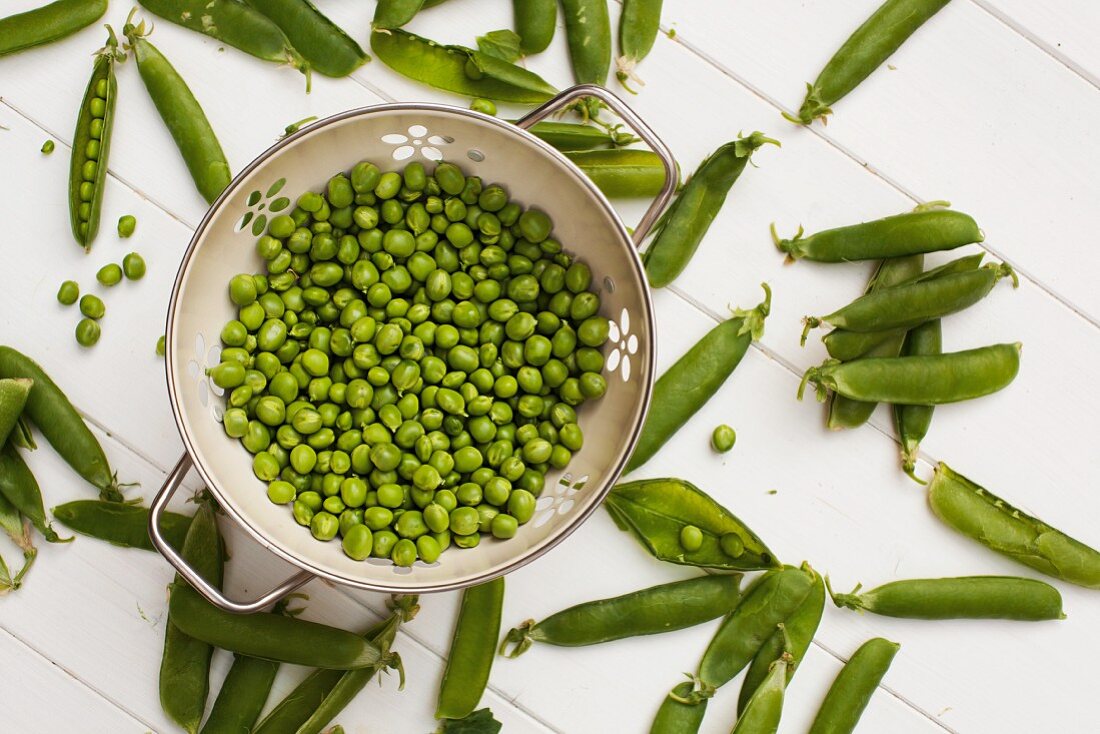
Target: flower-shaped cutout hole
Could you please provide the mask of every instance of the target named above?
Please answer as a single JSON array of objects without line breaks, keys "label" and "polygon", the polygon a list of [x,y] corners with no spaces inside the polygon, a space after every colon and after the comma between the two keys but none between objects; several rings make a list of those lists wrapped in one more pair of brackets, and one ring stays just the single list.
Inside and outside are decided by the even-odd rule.
[{"label": "flower-shaped cutout hole", "polygon": [[551,492],[540,497],[536,504],[536,513],[533,523],[534,527],[540,528],[548,523],[556,515],[566,515],[576,507],[577,503],[575,498],[578,492],[582,490],[590,476],[585,475],[573,481],[573,474],[566,472],[559,480]]},{"label": "flower-shaped cutout hole", "polygon": [[630,333],[630,314],[624,307],[618,321],[613,320],[609,321],[608,342],[615,345],[607,357],[606,367],[611,372],[619,372],[624,382],[628,382],[631,374],[631,355],[636,354],[639,348],[639,341],[637,335]]},{"label": "flower-shaped cutout hole", "polygon": [[437,135],[429,135],[426,126],[415,124],[408,128],[407,134],[397,133],[389,133],[381,137],[382,142],[396,146],[391,155],[394,160],[402,161],[411,158],[419,151],[420,155],[426,159],[434,161],[442,160],[443,154],[439,147],[452,143],[454,138]]}]

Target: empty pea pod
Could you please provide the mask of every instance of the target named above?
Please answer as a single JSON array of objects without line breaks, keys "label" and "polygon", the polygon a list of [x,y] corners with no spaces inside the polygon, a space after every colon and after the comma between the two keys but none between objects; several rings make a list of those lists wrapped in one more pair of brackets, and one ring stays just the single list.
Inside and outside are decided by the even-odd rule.
[{"label": "empty pea pod", "polygon": [[935,405],[977,398],[996,392],[1008,386],[1018,373],[1021,343],[994,345],[963,351],[938,355],[868,358],[846,363],[828,360],[820,366],[808,368],[798,391],[800,400],[807,384],[813,382],[817,387],[818,399],[823,401],[830,390],[851,399],[911,405]]},{"label": "empty pea pod", "polygon": [[796,118],[785,113],[784,117],[793,122],[809,124],[816,118],[823,118],[832,112],[831,106],[854,89],[891,55],[924,23],[947,4],[948,0],[886,0],[841,46],[822,70],[813,84],[807,84],[807,93]]},{"label": "empty pea pod", "polygon": [[148,93],[175,142],[200,193],[207,202],[213,202],[231,181],[230,169],[219,142],[202,109],[186,83],[166,58],[145,37],[148,33],[144,22],[136,26],[129,20],[123,30],[133,50],[140,74]]},{"label": "empty pea pod", "polygon": [[[679,479],[650,479],[616,485],[608,495],[604,505],[620,529],[630,531],[656,559],[677,564],[724,570],[754,570],[777,567],[779,563],[760,538],[724,507],[689,482]],[[701,532],[701,541],[695,550],[689,550],[682,545],[681,534],[685,526],[694,526]]]},{"label": "empty pea pod", "polygon": [[651,726],[648,734],[696,734],[700,727],[706,711],[708,699],[703,699],[697,703],[685,703],[680,700],[689,696],[695,687],[692,681],[684,681],[673,688],[669,695],[664,698]]},{"label": "empty pea pod", "polygon": [[562,0],[561,2],[571,63],[575,81],[579,84],[591,83],[603,86],[606,81],[612,55],[612,42],[610,21],[607,3],[602,0]]},{"label": "empty pea pod", "polygon": [[[539,622],[529,620],[507,633],[499,652],[513,658],[522,654],[535,642],[561,646],[584,646],[637,636],[656,634],[694,626],[726,614],[736,606],[740,598],[740,574],[703,576],[654,586],[616,597],[579,604],[554,614]],[[513,645],[511,652],[505,652],[509,645]]]},{"label": "empty pea pod", "polygon": [[591,179],[604,194],[612,198],[653,197],[662,189],[666,177],[662,158],[652,151],[632,149],[604,149],[567,152],[566,156]]},{"label": "empty pea pod", "polygon": [[841,670],[828,691],[809,730],[809,734],[850,734],[854,731],[863,712],[887,671],[901,645],[882,638],[874,638],[864,643],[851,657]]},{"label": "empty pea pod", "polygon": [[1006,619],[1024,621],[1063,620],[1062,599],[1057,589],[1041,581],[1017,577],[995,576],[976,576],[972,577],[900,580],[860,593],[861,584],[848,594],[836,594],[829,587],[829,593],[836,606],[886,616],[916,619]]},{"label": "empty pea pod", "polygon": [[1074,539],[1006,502],[940,462],[929,485],[928,498],[932,510],[944,523],[992,550],[1052,577],[1089,588],[1100,588],[1100,552]]},{"label": "empty pea pod", "polygon": [[545,50],[552,40],[556,30],[558,0],[512,0],[515,30],[520,38],[520,49],[524,55],[536,54]]},{"label": "empty pea pod", "polygon": [[[927,433],[931,423],[934,407],[896,404],[893,409],[898,438],[901,445],[902,465],[904,472],[919,482],[914,473],[920,442]],[[928,356],[942,353],[942,332],[941,323],[938,319],[926,322],[911,329],[906,336],[902,352],[903,356]]]},{"label": "empty pea pod", "polygon": [[248,0],[248,4],[273,21],[286,35],[292,45],[306,60],[312,69],[323,75],[334,77],[346,76],[371,59],[363,49],[338,26],[325,16],[308,0]]},{"label": "empty pea pod", "polygon": [[[54,507],[52,513],[56,520],[77,533],[102,540],[123,547],[155,551],[149,536],[149,508],[118,502],[95,500],[77,500]],[[193,517],[171,512],[161,514],[161,531],[170,544],[177,549],[181,549]]]},{"label": "empty pea pod", "polygon": [[793,659],[789,653],[782,653],[780,657],[770,664],[767,674],[740,712],[731,734],[775,734],[780,723],[784,698],[788,677],[793,668]]},{"label": "empty pea pod", "polygon": [[24,578],[32,566],[37,554],[37,550],[33,544],[31,524],[13,504],[0,491],[0,528],[23,553],[24,562],[19,571],[13,576],[5,561],[0,556],[0,597],[4,594],[19,588]]},{"label": "empty pea pod", "polygon": [[624,0],[619,29],[619,40],[620,54],[616,59],[616,78],[628,89],[625,83],[629,80],[645,85],[635,72],[636,65],[649,54],[658,34],[663,0]]},{"label": "empty pea pod", "polygon": [[88,26],[103,16],[108,6],[107,0],[56,0],[58,1],[27,11],[0,19],[0,57],[64,38]]},{"label": "empty pea pod", "polygon": [[466,589],[463,593],[458,617],[437,701],[436,718],[460,719],[473,712],[481,698],[488,681],[499,635],[505,580],[501,577]]},{"label": "empty pea pod", "polygon": [[22,515],[26,517],[48,542],[69,542],[73,538],[61,539],[50,525],[43,504],[41,490],[35,478],[14,445],[10,444],[0,450],[0,492]]},{"label": "empty pea pod", "polygon": [[637,142],[637,138],[629,133],[620,131],[617,126],[606,128],[591,124],[562,122],[558,121],[540,121],[527,130],[562,152],[583,151],[624,146]]},{"label": "empty pea pod", "polygon": [[749,135],[724,144],[702,162],[680,191],[676,199],[662,215],[655,229],[655,237],[643,256],[649,282],[652,288],[664,287],[673,281],[688,264],[725,201],[730,189],[742,173],[755,151],[768,142],[778,146],[779,142],[757,131]]},{"label": "empty pea pod", "polygon": [[6,378],[0,380],[0,449],[6,444],[9,436],[17,426],[33,385],[33,380],[28,378]]}]

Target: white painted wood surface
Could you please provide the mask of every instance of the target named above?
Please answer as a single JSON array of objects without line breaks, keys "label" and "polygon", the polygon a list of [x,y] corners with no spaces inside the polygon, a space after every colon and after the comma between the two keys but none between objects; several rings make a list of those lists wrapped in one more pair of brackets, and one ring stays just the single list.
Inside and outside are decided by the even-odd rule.
[{"label": "white painted wood surface", "polygon": [[[1076,537],[1099,545],[1100,496],[1093,491],[1100,399],[1093,385],[1100,353],[1099,255],[1093,243],[1100,141],[1093,124],[1100,110],[1097,10],[1084,1],[956,0],[845,101],[826,127],[798,129],[780,120],[837,45],[876,6],[877,0],[698,3],[666,0],[663,26],[678,31],[673,41],[662,35],[639,71],[648,84],[630,102],[673,147],[685,172],[737,131],[759,129],[783,140],[783,149],[763,149],[734,190],[693,263],[670,290],[657,294],[661,366],[669,364],[733,305],[755,304],[762,279],[776,291],[767,335],[717,396],[638,476],[682,475],[707,489],[756,529],[786,561],[809,560],[841,586],[907,577],[991,573],[1034,575],[946,530],[928,512],[920,489],[899,473],[888,413],[843,436],[825,431],[820,406],[793,400],[799,373],[825,356],[818,342],[798,348],[799,317],[830,310],[860,292],[869,268],[783,264],[767,236],[767,224],[813,230],[901,211],[924,199],[949,198],[983,224],[991,257],[1008,259],[1023,275],[1019,291],[1003,284],[978,307],[944,321],[949,349],[1017,339],[1025,344],[1021,375],[1009,390],[980,402],[938,409],[920,470],[941,459]],[[38,358],[94,424],[116,469],[150,496],[180,452],[153,344],[162,330],[168,288],[192,229],[206,210],[130,64],[120,70],[120,98],[101,236],[86,258],[71,241],[64,195],[74,114],[103,31],[96,27],[46,48],[0,59],[1,262],[0,339]],[[1100,647],[1100,601],[1095,593],[1060,584],[1070,618],[1060,623],[920,623],[827,610],[815,645],[790,689],[782,732],[804,731],[840,663],[870,635],[899,640],[903,648],[864,717],[864,732],[1095,732],[1089,659]],[[170,732],[155,693],[169,568],[158,556],[80,539],[70,545],[44,547],[24,589],[0,600],[0,690],[4,690],[4,731]],[[510,732],[644,732],[663,693],[697,662],[714,624],[668,635],[584,649],[540,648],[515,661],[499,660],[485,700]],[[236,171],[271,143],[289,121],[385,100],[463,101],[403,79],[375,61],[343,81],[317,77],[308,97],[298,77],[161,21],[153,39],[183,74],[205,108]],[[656,563],[598,514],[566,544],[508,579],[505,624],[545,615],[569,604],[685,576],[689,571]],[[422,599],[423,610],[398,643],[410,676],[403,694],[392,679],[367,689],[339,719],[350,732],[427,732],[458,597],[441,594]],[[53,299],[60,280],[75,278],[87,289],[99,267],[135,248],[150,263],[146,280],[109,291],[102,343],[82,352],[70,337],[77,318]],[[419,16],[409,28],[439,40],[470,43],[476,34],[510,25],[507,3],[455,2]],[[357,629],[378,617],[382,597],[312,584],[308,616]],[[228,585],[238,592],[256,591],[288,570],[228,527],[233,553]],[[51,506],[91,494],[46,448],[29,457]],[[322,0],[321,7],[365,45],[373,2]],[[530,66],[560,87],[570,82],[562,33]],[[703,731],[727,732],[734,718],[736,681],[714,699]],[[721,421],[739,430],[735,451],[720,458],[707,449],[708,432]],[[137,235],[118,242],[112,225],[123,212],[139,217]],[[279,674],[273,702],[303,674],[289,669]],[[130,6],[114,3],[105,19],[120,28]],[[37,0],[12,0],[3,14],[30,8]],[[620,208],[629,223],[644,206],[631,201]],[[37,152],[47,136],[59,144],[49,158]],[[229,663],[220,655],[214,687]]]}]

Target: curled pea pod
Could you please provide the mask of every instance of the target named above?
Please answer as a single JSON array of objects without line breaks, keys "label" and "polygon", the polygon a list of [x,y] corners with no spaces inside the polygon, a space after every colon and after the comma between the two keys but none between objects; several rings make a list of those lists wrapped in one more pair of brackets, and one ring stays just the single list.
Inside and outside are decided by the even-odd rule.
[{"label": "curled pea pod", "polygon": [[374,31],[371,35],[372,51],[388,66],[404,76],[440,89],[468,96],[522,104],[538,104],[546,101],[558,93],[555,88],[536,74],[509,62],[465,47],[440,44],[400,29]]},{"label": "curled pea pod", "polygon": [[[934,409],[932,406],[919,406],[898,404],[893,406],[894,418],[901,449],[903,470],[911,477],[920,482],[914,473],[920,442],[927,433],[930,426]],[[902,354],[906,356],[926,356],[942,354],[942,333],[941,322],[937,319],[917,326],[910,330],[905,339]]]},{"label": "curled pea pod", "polygon": [[25,417],[21,415],[17,420],[14,427],[9,435],[9,439],[11,443],[20,448],[32,451],[37,449],[37,445]]},{"label": "curled pea pod", "polygon": [[665,170],[660,156],[651,151],[631,149],[615,150],[595,150],[567,152],[566,156],[591,179],[604,194],[612,198],[653,197],[662,189],[665,179]]},{"label": "curled pea pod", "polygon": [[849,594],[835,594],[829,586],[829,593],[836,606],[886,616],[917,619],[1002,619],[1033,621],[1064,619],[1061,596],[1055,588],[1041,581],[1027,578],[996,576],[899,580],[859,594],[860,584]]},{"label": "curled pea pod", "polygon": [[[59,522],[80,534],[96,538],[123,547],[155,551],[149,536],[149,508],[118,502],[98,500],[77,500],[54,507],[51,512]],[[161,517],[161,531],[172,546],[181,550],[193,517],[171,512],[164,512]]]},{"label": "curled pea pod", "polygon": [[[523,654],[535,641],[560,646],[586,646],[636,636],[656,634],[694,626],[726,614],[736,606],[740,598],[740,574],[702,576],[651,587],[620,596],[579,604],[552,615],[537,623],[530,619],[509,632],[500,646],[500,653],[513,658]],[[505,652],[509,644],[514,645],[510,653]]]},{"label": "curled pea pod", "polygon": [[1070,537],[1040,520],[1021,511],[940,462],[930,483],[928,495],[931,509],[947,525],[993,550],[1052,577],[1089,588],[1100,588],[1100,552]]},{"label": "curled pea pod", "polygon": [[[630,532],[659,560],[684,565],[691,565],[720,570],[754,570],[777,567],[779,563],[763,541],[735,516],[705,493],[685,480],[668,478],[635,481],[616,485],[606,498],[604,506],[620,528]],[[688,534],[695,536],[690,543],[685,541]]]},{"label": "curled pea pod", "polygon": [[790,654],[783,652],[780,657],[771,663],[766,676],[754,692],[740,713],[731,734],[775,734],[780,723],[785,691],[789,675],[793,672],[793,659]]},{"label": "curled pea pod", "polygon": [[33,386],[33,380],[28,378],[7,378],[0,380],[0,449],[6,444],[9,436],[16,429],[31,390]]},{"label": "curled pea pod", "polygon": [[0,492],[44,537],[49,543],[70,542],[73,538],[61,539],[52,528],[47,518],[39,485],[14,445],[9,445],[0,450]]},{"label": "curled pea pod", "polygon": [[543,51],[550,45],[556,30],[557,10],[558,0],[513,0],[514,23],[516,32],[520,38],[520,49],[524,55],[533,55]]},{"label": "curled pea pod", "polygon": [[542,121],[527,129],[533,134],[551,145],[558,150],[564,152],[583,151],[624,146],[637,142],[638,138],[615,127],[605,128],[589,124],[552,121]]},{"label": "curled pea pod", "polygon": [[473,712],[481,698],[488,681],[499,635],[505,580],[501,577],[464,590],[450,650],[440,688],[435,715],[437,719],[460,719]]},{"label": "curled pea pod", "polygon": [[13,504],[0,491],[0,528],[22,552],[24,560],[21,568],[13,577],[4,559],[0,556],[0,595],[13,591],[19,588],[25,576],[32,566],[37,554],[37,550],[33,543],[31,532],[32,525]]},{"label": "curled pea pod", "polygon": [[779,147],[779,142],[757,131],[750,135],[724,144],[702,162],[681,190],[676,199],[662,215],[655,228],[655,237],[643,256],[646,271],[651,287],[660,288],[672,282],[686,267],[725,201],[731,187],[742,173],[756,150],[768,142]]},{"label": "curled pea pod", "polygon": [[850,734],[854,731],[863,712],[887,671],[901,645],[882,638],[874,638],[864,643],[852,656],[843,667],[827,693],[809,730],[809,734]]},{"label": "curled pea pod", "polygon": [[229,185],[231,173],[221,146],[202,109],[186,83],[166,58],[145,37],[147,33],[144,22],[137,26],[128,21],[123,30],[133,50],[140,74],[148,93],[175,142],[200,193],[207,202],[211,202]]},{"label": "curled pea pod", "polygon": [[578,84],[592,83],[603,86],[606,81],[612,54],[612,42],[610,21],[607,3],[602,0],[561,0],[570,58],[575,80]]},{"label": "curled pea pod", "polygon": [[647,462],[718,390],[740,363],[752,341],[759,339],[763,334],[764,322],[770,312],[771,292],[766,283],[761,285],[765,292],[765,300],[750,310],[735,310],[731,317],[713,328],[658,379],[654,386],[650,407],[639,440],[624,470],[629,473]]},{"label": "curled pea pod", "polygon": [[832,112],[831,106],[853,90],[891,55],[922,25],[947,4],[948,0],[886,0],[841,46],[822,70],[813,84],[807,84],[807,93],[796,118],[785,113],[784,117],[790,121],[807,125],[817,118],[823,119]]},{"label": "curled pea pod", "polygon": [[693,681],[684,681],[673,688],[669,695],[664,698],[651,726],[649,734],[696,734],[701,726],[706,711],[708,699],[703,699],[696,703],[685,703],[679,699],[688,698],[694,689]]},{"label": "curled pea pod", "polygon": [[98,230],[102,200],[104,192],[117,91],[115,63],[126,58],[118,49],[118,41],[112,28],[107,26],[109,36],[106,45],[96,53],[92,74],[79,109],[71,153],[68,197],[72,232],[76,240],[86,251],[90,250]]},{"label": "curled pea pod", "polygon": [[644,85],[635,72],[635,66],[650,53],[659,32],[660,17],[663,0],[624,0],[619,29],[619,39],[620,55],[616,59],[616,76],[620,83],[629,90],[626,84],[628,80]]},{"label": "curled pea pod", "polygon": [[284,33],[292,45],[306,60],[312,69],[326,76],[337,77],[346,76],[371,59],[363,49],[338,26],[325,16],[308,0],[248,0],[248,4],[274,22]]},{"label": "curled pea pod", "polygon": [[820,262],[840,262],[889,258],[954,249],[967,244],[982,242],[985,238],[973,218],[964,213],[948,209],[921,208],[878,220],[825,230],[804,238],[801,226],[793,238],[779,239],[773,223],[771,230],[774,243],[780,251],[786,253],[788,261],[803,259]]},{"label": "curled pea pod", "polygon": [[107,0],[56,0],[58,1],[27,11],[0,19],[0,57],[64,38],[88,26],[103,16],[108,6]]},{"label": "curled pea pod", "polygon": [[11,347],[0,346],[0,378],[17,377],[31,378],[34,382],[26,403],[25,413],[55,450],[78,474],[99,489],[103,499],[120,502],[123,498],[116,478],[112,473],[102,448],[68,399],[37,363]]},{"label": "curled pea pod", "polygon": [[251,731],[265,704],[279,668],[279,663],[236,654],[233,663],[223,682],[218,695],[212,707],[210,715],[201,730],[201,734],[237,734]]}]

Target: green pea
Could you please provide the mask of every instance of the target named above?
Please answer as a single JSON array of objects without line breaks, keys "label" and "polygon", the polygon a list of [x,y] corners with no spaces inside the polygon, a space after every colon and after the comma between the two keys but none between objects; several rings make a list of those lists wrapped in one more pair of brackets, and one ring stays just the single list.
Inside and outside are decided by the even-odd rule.
[{"label": "green pea", "polygon": [[479,534],[474,533],[469,535],[454,535],[453,540],[456,547],[468,549],[477,547],[479,545],[481,537]]},{"label": "green pea", "polygon": [[270,481],[267,490],[267,496],[274,504],[288,504],[294,500],[296,492],[294,486],[288,482],[280,480]]},{"label": "green pea", "polygon": [[507,509],[508,514],[514,517],[520,525],[529,521],[532,517],[535,511],[536,501],[535,496],[528,489],[514,489],[508,498]]},{"label": "green pea", "polygon": [[309,527],[314,517],[314,510],[300,500],[296,500],[292,506],[292,513],[295,520],[298,524]]},{"label": "green pea", "polygon": [[230,280],[229,290],[230,298],[235,305],[240,306],[246,306],[254,302],[258,296],[255,282],[251,275],[245,274],[238,274]]},{"label": "green pea", "polygon": [[357,524],[352,526],[344,533],[341,543],[344,553],[354,560],[362,561],[370,556],[373,546],[373,537],[370,528],[363,524]]},{"label": "green pea", "polygon": [[227,435],[233,438],[241,438],[247,434],[249,420],[246,411],[240,408],[233,408],[226,410],[223,416],[223,427]]},{"label": "green pea", "polygon": [[716,427],[712,433],[711,444],[714,450],[720,453],[725,453],[732,449],[736,441],[736,434],[733,428],[725,424]]},{"label": "green pea", "polygon": [[339,496],[334,495],[326,498],[323,502],[323,507],[325,511],[330,513],[337,517],[345,511],[346,507],[342,500]]},{"label": "green pea", "polygon": [[325,511],[321,511],[314,514],[310,522],[310,531],[315,538],[322,541],[329,541],[336,537],[339,529],[339,521],[337,517],[330,513]]},{"label": "green pea", "polygon": [[75,338],[79,345],[83,347],[90,347],[97,343],[101,335],[101,329],[97,321],[90,318],[83,318],[78,323],[75,330]]},{"label": "green pea", "polygon": [[434,564],[439,558],[443,549],[438,540],[430,535],[424,535],[416,539],[416,549],[419,556],[422,561],[427,564]]},{"label": "green pea", "polygon": [[266,482],[272,481],[278,477],[281,469],[275,457],[266,451],[261,451],[254,455],[252,465],[253,471],[256,477]]},{"label": "green pea", "polygon": [[703,534],[699,527],[692,525],[684,525],[681,529],[679,537],[679,542],[682,548],[689,553],[693,553],[697,551],[702,547],[703,541]]},{"label": "green pea", "polygon": [[[483,98],[475,98],[470,105],[470,109],[477,112],[488,115],[493,116],[497,115],[497,108],[494,102],[491,100]],[[438,168],[437,170],[437,178],[438,176]]]},{"label": "green pea", "polygon": [[492,518],[490,529],[493,536],[500,539],[508,539],[514,537],[518,529],[519,521],[514,517],[505,513],[500,513]]},{"label": "green pea", "polygon": [[457,508],[450,513],[450,530],[457,536],[466,536],[474,534],[478,531],[480,520],[477,510],[473,507],[467,506]]},{"label": "green pea", "polygon": [[584,263],[578,261],[569,266],[566,272],[565,279],[566,288],[574,294],[578,294],[588,290],[591,284],[592,276],[590,268]]},{"label": "green pea", "polygon": [[372,556],[380,558],[390,558],[393,550],[398,541],[396,534],[391,531],[384,530],[374,531],[373,537]]},{"label": "green pea", "polygon": [[118,264],[112,263],[102,267],[97,271],[96,276],[97,281],[103,285],[109,287],[113,286],[120,282],[123,276],[122,268]]},{"label": "green pea", "polygon": [[411,539],[400,539],[394,544],[391,555],[391,558],[395,565],[404,567],[408,567],[413,565],[417,559],[417,546]]},{"label": "green pea", "polygon": [[534,243],[542,242],[549,236],[553,226],[550,217],[540,210],[532,208],[525,211],[519,216],[518,223],[520,232],[525,239]]},{"label": "green pea", "polygon": [[735,558],[739,557],[744,554],[745,550],[744,542],[738,534],[734,533],[725,533],[719,540],[719,544],[722,551],[728,556]]},{"label": "green pea", "polygon": [[606,391],[607,387],[606,379],[600,374],[595,372],[583,372],[579,379],[579,387],[582,394],[587,398],[601,398]]},{"label": "green pea", "polygon": [[74,281],[68,280],[63,282],[59,288],[57,295],[58,302],[64,305],[71,305],[76,302],[79,296],[79,285]]},{"label": "green pea", "polygon": [[364,524],[373,531],[385,530],[393,521],[393,514],[391,510],[382,506],[375,506],[367,508],[364,512]]}]

